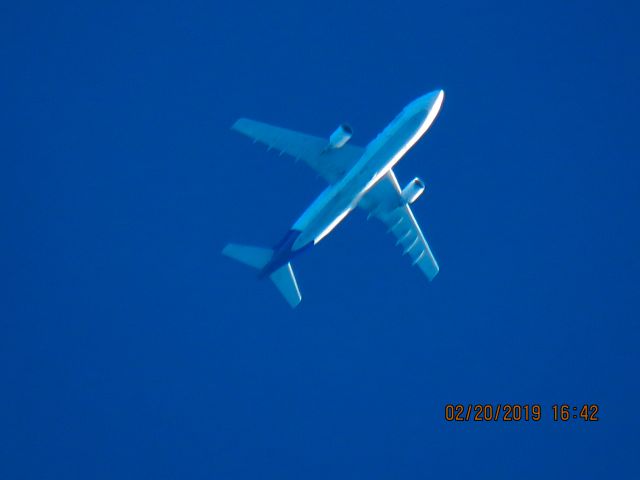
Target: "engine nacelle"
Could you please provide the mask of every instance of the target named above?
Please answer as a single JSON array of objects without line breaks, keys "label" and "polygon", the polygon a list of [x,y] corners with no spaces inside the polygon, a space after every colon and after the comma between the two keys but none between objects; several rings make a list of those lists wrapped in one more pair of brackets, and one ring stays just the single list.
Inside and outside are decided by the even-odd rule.
[{"label": "engine nacelle", "polygon": [[425,190],[425,185],[422,180],[416,177],[403,189],[401,194],[402,198],[405,203],[410,204],[414,203],[417,199]]},{"label": "engine nacelle", "polygon": [[346,144],[350,139],[353,132],[351,128],[348,124],[341,124],[331,135],[329,141],[329,148],[335,149],[340,148]]}]

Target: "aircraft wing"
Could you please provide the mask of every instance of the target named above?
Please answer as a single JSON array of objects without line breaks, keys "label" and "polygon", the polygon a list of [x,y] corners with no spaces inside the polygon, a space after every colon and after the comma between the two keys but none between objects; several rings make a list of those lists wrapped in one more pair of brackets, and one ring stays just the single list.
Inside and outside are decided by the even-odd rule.
[{"label": "aircraft wing", "polygon": [[247,136],[257,142],[263,143],[271,149],[276,149],[282,154],[287,154],[299,160],[303,160],[322,177],[330,183],[335,183],[354,165],[364,152],[364,148],[347,144],[337,149],[326,149],[329,143],[327,139],[313,136],[287,129],[248,119],[242,118],[233,123],[232,129]]},{"label": "aircraft wing", "polygon": [[401,196],[401,189],[392,169],[385,176],[368,191],[360,201],[359,206],[368,211],[370,216],[374,216],[383,222],[388,227],[388,232],[393,233],[397,240],[395,244],[403,246],[403,255],[409,255],[413,265],[417,265],[427,277],[431,280],[438,274],[439,267],[419,226],[413,214],[409,205],[404,203]]}]

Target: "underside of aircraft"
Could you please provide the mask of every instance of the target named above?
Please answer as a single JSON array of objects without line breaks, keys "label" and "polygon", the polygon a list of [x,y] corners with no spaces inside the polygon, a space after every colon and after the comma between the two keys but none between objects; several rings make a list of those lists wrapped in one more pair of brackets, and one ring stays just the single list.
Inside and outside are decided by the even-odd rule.
[{"label": "underside of aircraft", "polygon": [[438,113],[444,97],[443,90],[436,90],[413,101],[365,148],[348,143],[352,135],[352,128],[345,124],[339,126],[328,139],[310,135],[248,119],[238,119],[231,128],[278,152],[304,161],[330,185],[321,193],[274,248],[229,244],[223,249],[223,254],[258,270],[259,277],[269,277],[292,307],[298,306],[302,298],[290,262],[295,256],[318,242],[328,234],[357,206],[368,212],[368,218],[378,218],[396,239],[396,245],[402,246],[402,253],[431,280],[438,274],[439,267],[415,218],[410,206],[425,190],[424,182],[416,177],[401,189],[392,168],[429,128]]}]

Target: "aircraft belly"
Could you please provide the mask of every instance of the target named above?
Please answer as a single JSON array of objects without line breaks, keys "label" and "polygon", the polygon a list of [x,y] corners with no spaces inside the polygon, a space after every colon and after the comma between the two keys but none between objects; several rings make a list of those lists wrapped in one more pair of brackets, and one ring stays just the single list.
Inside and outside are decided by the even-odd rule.
[{"label": "aircraft belly", "polygon": [[419,111],[406,116],[372,142],[363,157],[341,181],[325,189],[295,223],[292,228],[302,232],[293,245],[292,250],[299,250],[312,242],[317,243],[343,220],[346,216],[357,204],[362,195],[386,174],[416,140],[415,136],[424,122],[427,113]]},{"label": "aircraft belly", "polygon": [[425,121],[426,112],[417,112],[397,124],[394,129],[388,132],[384,132],[376,150],[363,167],[363,173],[370,174],[371,178],[379,172],[381,177],[398,162],[407,149],[407,145],[413,140],[412,144],[418,140],[413,138]]},{"label": "aircraft belly", "polygon": [[[347,185],[341,185],[339,184],[324,191],[303,214],[298,221],[294,224],[293,228],[302,232],[294,244],[292,249],[296,250],[300,249],[312,242],[317,243],[343,220],[350,211],[355,207],[354,200],[360,192],[351,188]],[[327,193],[327,190],[332,190]]]}]

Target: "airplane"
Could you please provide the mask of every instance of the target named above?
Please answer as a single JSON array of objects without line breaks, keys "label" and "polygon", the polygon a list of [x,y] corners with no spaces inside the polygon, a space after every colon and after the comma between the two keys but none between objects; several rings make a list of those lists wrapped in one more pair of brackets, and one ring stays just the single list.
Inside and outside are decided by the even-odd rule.
[{"label": "airplane", "polygon": [[392,169],[429,128],[438,114],[444,98],[444,90],[435,90],[410,102],[383,131],[364,148],[348,144],[353,132],[349,125],[343,123],[326,139],[243,118],[236,121],[230,128],[279,152],[304,161],[330,185],[318,196],[293,225],[281,241],[273,249],[230,243],[223,248],[223,254],[258,270],[259,278],[269,277],[292,308],[296,307],[302,299],[290,262],[293,258],[322,240],[358,206],[368,212],[368,218],[374,217],[380,220],[397,239],[396,245],[402,245],[404,255],[408,255],[431,282],[440,269],[410,207],[425,190],[425,184],[417,176],[402,190]]}]

